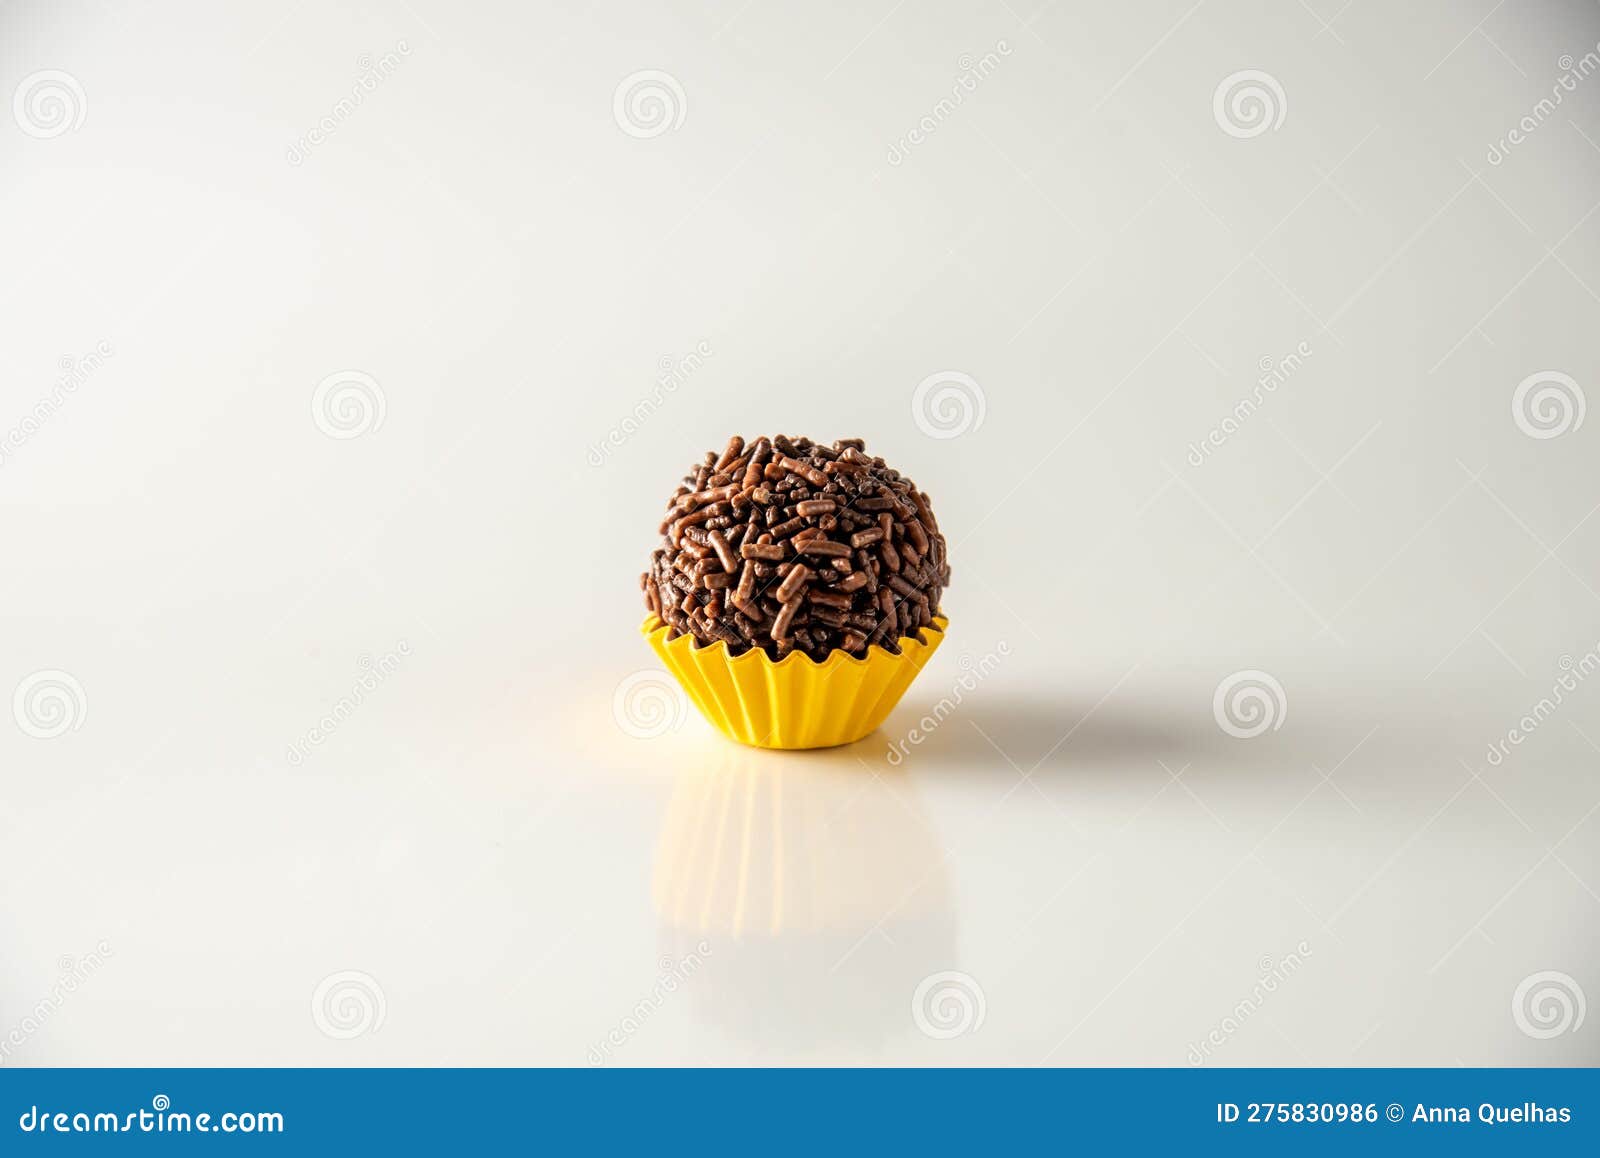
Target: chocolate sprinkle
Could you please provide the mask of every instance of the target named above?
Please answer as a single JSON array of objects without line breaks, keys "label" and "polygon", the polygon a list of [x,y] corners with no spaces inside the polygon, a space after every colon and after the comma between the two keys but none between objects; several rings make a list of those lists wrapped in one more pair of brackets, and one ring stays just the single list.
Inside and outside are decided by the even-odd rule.
[{"label": "chocolate sprinkle", "polygon": [[931,624],[950,576],[945,544],[927,496],[880,458],[867,455],[861,439],[841,439],[828,446],[781,435],[751,441],[735,435],[720,454],[711,450],[685,476],[669,502],[660,529],[663,539],[641,581],[647,608],[669,625],[669,639],[688,634],[701,644],[725,641],[735,656],[757,648],[777,660],[798,649],[819,662],[836,649],[862,658],[874,644],[898,655],[902,639]]}]

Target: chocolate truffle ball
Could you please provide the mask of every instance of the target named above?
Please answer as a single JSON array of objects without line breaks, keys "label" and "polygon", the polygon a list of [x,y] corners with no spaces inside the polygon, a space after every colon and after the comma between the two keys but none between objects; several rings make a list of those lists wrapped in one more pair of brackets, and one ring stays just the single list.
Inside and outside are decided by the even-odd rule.
[{"label": "chocolate truffle ball", "polygon": [[685,476],[670,500],[660,529],[663,538],[641,580],[646,606],[668,625],[671,639],[687,634],[703,645],[724,641],[735,655],[757,648],[777,660],[798,649],[819,662],[837,649],[862,658],[873,645],[898,655],[902,639],[931,624],[950,576],[945,544],[928,499],[913,482],[868,453],[861,439],[839,439],[829,446],[779,435],[747,441],[735,435],[720,454],[711,450]]}]

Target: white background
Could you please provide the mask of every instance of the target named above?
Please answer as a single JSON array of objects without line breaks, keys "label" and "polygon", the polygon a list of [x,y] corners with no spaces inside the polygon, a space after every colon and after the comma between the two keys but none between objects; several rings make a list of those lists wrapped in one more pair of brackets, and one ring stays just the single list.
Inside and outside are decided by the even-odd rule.
[{"label": "white background", "polygon": [[[0,96],[46,84],[66,105],[0,109],[0,454],[0,875],[0,1038],[6,1063],[583,1063],[614,1029],[613,1063],[1175,1064],[1247,1065],[1600,1062],[1600,953],[1600,679],[1589,677],[1497,764],[1488,751],[1600,643],[1600,415],[1577,422],[1577,398],[1600,405],[1600,73],[1559,84],[1600,41],[1593,3],[1150,3],[410,4],[9,4],[0,15]],[[949,641],[880,734],[835,753],[773,754],[736,749],[668,694],[663,735],[616,688],[655,662],[639,637],[638,577],[676,477],[730,434],[859,435],[933,496],[953,557]],[[1241,740],[1218,726],[1212,694],[1235,671],[1265,671],[1283,689],[1264,734]],[[1554,438],[1513,412],[1518,383],[1551,370],[1572,379]],[[897,768],[888,749],[1002,644],[1002,661]],[[1310,354],[1195,467],[1189,452],[1302,343]],[[645,69],[669,74],[667,122],[618,117],[617,88]],[[1235,120],[1215,93],[1243,69],[1270,74],[1271,124]],[[920,981],[953,970],[961,1000],[931,1010],[965,1032],[930,1037],[912,1007]],[[913,412],[917,384],[946,371],[970,376],[965,409]],[[317,745],[305,741],[360,678],[393,667]],[[316,410],[318,383],[355,371],[354,410]],[[65,701],[10,700],[41,672],[67,673]],[[711,353],[671,391],[657,374],[701,345]],[[673,992],[652,990],[688,952],[701,963]]]}]

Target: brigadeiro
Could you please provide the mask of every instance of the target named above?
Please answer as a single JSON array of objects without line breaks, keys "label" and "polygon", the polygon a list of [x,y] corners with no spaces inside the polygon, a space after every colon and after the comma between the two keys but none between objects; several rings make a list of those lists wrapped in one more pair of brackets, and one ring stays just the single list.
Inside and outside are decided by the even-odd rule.
[{"label": "brigadeiro", "polygon": [[670,500],[660,530],[663,537],[640,581],[648,609],[668,625],[670,640],[687,634],[703,645],[724,641],[734,656],[758,649],[776,661],[797,650],[820,662],[835,650],[863,658],[873,645],[899,655],[902,640],[933,624],[950,573],[945,544],[927,495],[882,459],[868,454],[862,439],[839,439],[829,445],[778,435],[750,441],[735,435],[720,454],[711,450],[685,476]]}]

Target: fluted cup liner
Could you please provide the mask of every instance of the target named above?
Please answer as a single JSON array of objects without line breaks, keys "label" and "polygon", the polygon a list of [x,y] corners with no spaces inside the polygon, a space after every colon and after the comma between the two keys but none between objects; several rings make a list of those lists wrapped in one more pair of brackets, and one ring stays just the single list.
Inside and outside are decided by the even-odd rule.
[{"label": "fluted cup liner", "polygon": [[653,614],[641,626],[649,644],[704,717],[728,738],[750,746],[777,749],[804,749],[836,746],[860,740],[880,726],[942,642],[948,619],[937,617],[914,638],[901,638],[899,656],[872,645],[863,660],[836,649],[820,664],[798,650],[775,662],[760,649],[732,657],[725,641],[697,647],[689,634],[668,641],[669,627]]}]

